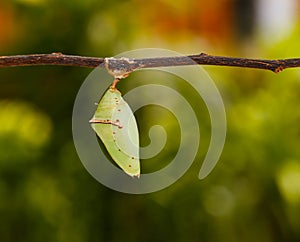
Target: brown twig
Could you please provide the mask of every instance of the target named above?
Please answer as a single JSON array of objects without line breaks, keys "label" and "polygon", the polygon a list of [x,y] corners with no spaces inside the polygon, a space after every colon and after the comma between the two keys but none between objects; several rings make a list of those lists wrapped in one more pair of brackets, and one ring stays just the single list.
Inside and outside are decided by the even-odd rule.
[{"label": "brown twig", "polygon": [[114,58],[104,58],[88,57],[69,55],[65,55],[61,53],[54,53],[50,54],[39,54],[27,55],[5,56],[0,56],[0,67],[30,66],[41,65],[54,65],[73,66],[93,68],[100,66],[102,67],[106,66],[107,69],[112,72],[118,71],[123,74],[129,73],[134,70],[143,68],[160,67],[190,65],[206,65],[229,66],[270,70],[276,73],[288,68],[296,67],[300,67],[300,58],[272,60],[266,60],[242,58],[215,56],[202,53],[198,55],[167,57],[136,59],[132,59],[122,58],[118,59]]}]

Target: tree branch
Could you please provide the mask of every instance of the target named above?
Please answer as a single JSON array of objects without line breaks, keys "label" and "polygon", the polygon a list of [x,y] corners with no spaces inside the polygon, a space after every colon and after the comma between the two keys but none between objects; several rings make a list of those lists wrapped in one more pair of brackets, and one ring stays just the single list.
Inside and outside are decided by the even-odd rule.
[{"label": "tree branch", "polygon": [[73,66],[93,68],[97,67],[101,64],[104,68],[104,64],[109,71],[113,72],[116,70],[122,73],[129,73],[134,70],[138,69],[156,67],[191,65],[205,65],[228,66],[269,70],[277,73],[285,69],[295,67],[300,67],[300,58],[289,59],[267,60],[228,57],[208,55],[203,53],[196,55],[173,57],[163,57],[153,58],[135,59],[119,58],[121,59],[109,58],[83,57],[84,56],[65,55],[61,53],[53,53],[51,54],[39,54],[27,55],[5,56],[0,56],[0,67],[32,66],[41,65],[52,65]]}]

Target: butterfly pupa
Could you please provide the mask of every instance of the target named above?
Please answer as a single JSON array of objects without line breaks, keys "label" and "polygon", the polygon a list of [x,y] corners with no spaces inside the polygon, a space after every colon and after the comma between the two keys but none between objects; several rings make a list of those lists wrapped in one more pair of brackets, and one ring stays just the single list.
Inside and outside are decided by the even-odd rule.
[{"label": "butterfly pupa", "polygon": [[130,176],[140,176],[139,146],[139,135],[136,120],[132,111],[129,106],[122,97],[120,92],[114,87],[110,87],[105,93],[101,99],[94,115],[90,121],[92,127],[103,143],[112,158],[121,169]]}]

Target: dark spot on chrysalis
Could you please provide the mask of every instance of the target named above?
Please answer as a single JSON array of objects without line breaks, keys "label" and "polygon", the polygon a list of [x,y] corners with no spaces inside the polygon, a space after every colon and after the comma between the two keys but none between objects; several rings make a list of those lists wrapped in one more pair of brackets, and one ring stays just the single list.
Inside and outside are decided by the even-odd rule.
[{"label": "dark spot on chrysalis", "polygon": [[121,151],[121,149],[118,149],[118,151]]},{"label": "dark spot on chrysalis", "polygon": [[122,110],[120,109],[116,110],[119,112]]},{"label": "dark spot on chrysalis", "polygon": [[113,131],[113,134],[115,134],[117,133]]},{"label": "dark spot on chrysalis", "polygon": [[133,167],[130,165],[129,163],[129,167]]},{"label": "dark spot on chrysalis", "polygon": [[132,161],[134,158],[135,157],[131,157]]}]

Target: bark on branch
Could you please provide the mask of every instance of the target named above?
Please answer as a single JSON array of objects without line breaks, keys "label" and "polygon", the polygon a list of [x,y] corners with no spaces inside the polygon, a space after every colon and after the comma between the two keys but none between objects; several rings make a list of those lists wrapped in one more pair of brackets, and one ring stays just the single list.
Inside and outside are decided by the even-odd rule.
[{"label": "bark on branch", "polygon": [[49,54],[18,55],[14,56],[0,56],[0,67],[32,66],[41,65],[52,65],[73,66],[93,68],[100,66],[105,67],[113,73],[116,70],[124,74],[129,73],[134,70],[138,69],[156,67],[176,66],[187,65],[205,65],[228,66],[259,69],[270,70],[276,73],[288,68],[296,67],[300,67],[300,58],[286,59],[268,60],[241,58],[215,56],[202,53],[197,55],[169,57],[148,58],[140,59],[132,59],[122,58],[118,59],[114,58],[105,58],[87,57],[71,55],[65,55],[61,53],[53,53]]}]

